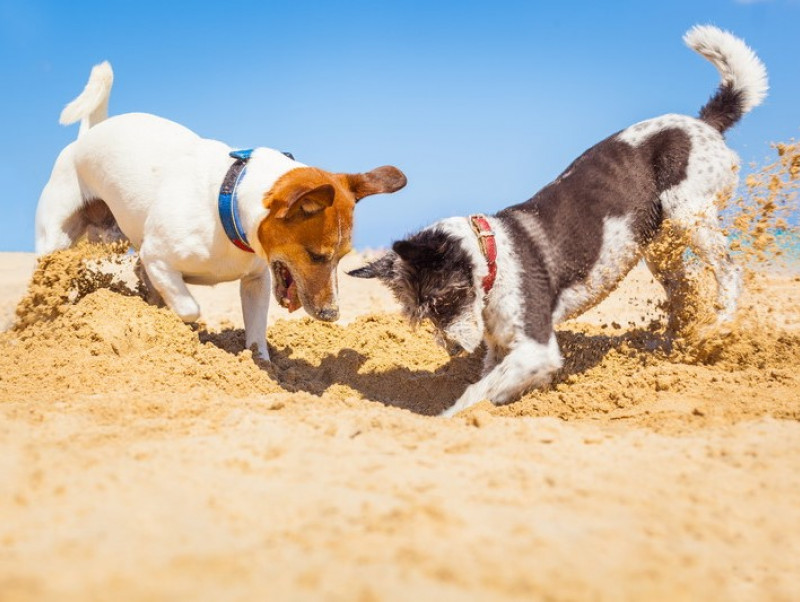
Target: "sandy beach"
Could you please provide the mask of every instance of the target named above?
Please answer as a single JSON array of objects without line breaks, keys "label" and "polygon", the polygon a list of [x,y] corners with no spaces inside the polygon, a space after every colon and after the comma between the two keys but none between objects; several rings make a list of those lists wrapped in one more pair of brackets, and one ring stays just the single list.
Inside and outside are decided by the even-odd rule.
[{"label": "sandy beach", "polygon": [[[671,346],[647,325],[660,317],[661,289],[640,265],[603,304],[559,330],[566,366],[552,387],[497,409],[486,402],[449,421],[434,416],[479,375],[480,355],[450,360],[425,329],[410,330],[387,292],[375,282],[340,276],[342,321],[329,325],[271,307],[269,337],[272,364],[256,363],[244,349],[237,284],[195,289],[204,313],[202,325],[186,326],[167,310],[105,288],[86,288],[72,304],[57,301],[78,266],[77,253],[65,252],[28,286],[36,262],[31,254],[0,254],[0,350],[0,600],[16,600],[643,600],[796,600],[800,594],[800,276],[790,272],[759,277],[742,299],[747,321],[701,357]],[[52,312],[21,325],[13,310],[22,298],[22,317],[34,305]],[[342,270],[361,264],[362,254],[344,259]]]}]

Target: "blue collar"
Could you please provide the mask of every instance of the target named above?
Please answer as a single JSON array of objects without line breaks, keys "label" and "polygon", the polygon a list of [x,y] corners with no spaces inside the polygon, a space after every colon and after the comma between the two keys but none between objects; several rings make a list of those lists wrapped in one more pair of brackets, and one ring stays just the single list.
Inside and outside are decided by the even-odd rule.
[{"label": "blue collar", "polygon": [[[247,239],[245,231],[242,225],[238,208],[237,187],[245,174],[247,163],[253,153],[253,149],[230,151],[229,156],[235,159],[228,171],[221,186],[218,201],[218,211],[222,224],[227,236],[235,246],[244,251],[250,253],[255,253]],[[294,160],[293,154],[287,152],[281,152],[290,159]]]},{"label": "blue collar", "polygon": [[242,225],[238,208],[237,188],[245,173],[247,163],[254,149],[244,150],[232,151],[228,154],[235,159],[228,171],[221,186],[218,201],[218,211],[222,224],[227,236],[235,246],[244,251],[250,253],[255,253],[247,239],[245,231]]}]

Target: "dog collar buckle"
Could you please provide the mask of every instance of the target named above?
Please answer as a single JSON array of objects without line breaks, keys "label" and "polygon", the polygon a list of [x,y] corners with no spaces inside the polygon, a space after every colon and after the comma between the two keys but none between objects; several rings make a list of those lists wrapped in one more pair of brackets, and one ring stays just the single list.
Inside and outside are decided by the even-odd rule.
[{"label": "dog collar buckle", "polygon": [[483,279],[482,286],[485,294],[488,294],[493,287],[497,273],[497,246],[495,233],[490,224],[486,216],[482,214],[476,214],[469,217],[470,226],[477,237],[481,251],[487,261],[488,273]]}]

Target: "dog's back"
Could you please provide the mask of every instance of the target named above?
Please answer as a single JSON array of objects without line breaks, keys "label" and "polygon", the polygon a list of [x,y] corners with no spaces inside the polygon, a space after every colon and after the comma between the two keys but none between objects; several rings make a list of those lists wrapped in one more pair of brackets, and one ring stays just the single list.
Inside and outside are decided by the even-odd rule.
[{"label": "dog's back", "polygon": [[656,235],[664,218],[688,236],[698,254],[718,269],[722,282],[721,291],[729,290],[722,304],[731,312],[738,284],[717,227],[715,201],[719,195],[729,193],[736,186],[739,158],[724,143],[723,133],[763,100],[767,90],[767,75],[762,63],[745,43],[731,34],[710,26],[697,26],[683,38],[688,45],[715,65],[722,77],[717,91],[701,109],[698,118],[673,113],[638,123],[602,141],[581,155],[554,181],[529,200],[497,214],[507,230],[522,265],[541,265],[545,273],[532,280],[537,290],[527,290],[525,298],[552,298],[553,323],[578,315],[604,298],[641,257],[641,251]]},{"label": "dog's back", "polygon": [[[224,176],[227,165],[222,160],[216,171],[209,169],[208,155],[215,150],[223,158],[227,156],[227,147],[220,142],[204,140],[180,124],[150,114],[130,113],[112,117],[92,128],[74,143],[73,164],[80,183],[83,200],[103,199],[116,217],[121,229],[134,246],[138,247],[141,243],[145,221],[154,204],[164,197],[163,189],[169,178],[178,179],[174,184],[184,198],[187,190],[196,190],[196,210],[200,210],[200,204],[215,196],[212,190]],[[171,221],[177,225],[192,217],[179,214],[181,207],[176,194],[172,209],[176,213]]]},{"label": "dog's back", "polygon": [[[685,178],[691,146],[689,135],[683,129],[667,128],[650,137],[644,143],[634,146],[622,141],[618,134],[608,138],[586,151],[555,180],[526,202],[508,208],[496,214],[509,236],[521,266],[543,266],[545,272],[537,278],[527,279],[527,288],[535,286],[538,290],[526,290],[524,297],[530,299],[553,299],[554,322],[558,322],[581,311],[604,290],[617,282],[620,272],[627,273],[638,258],[640,248],[652,238],[662,222],[660,194]],[[579,285],[580,291],[568,291]],[[561,308],[554,306],[560,300]]]}]

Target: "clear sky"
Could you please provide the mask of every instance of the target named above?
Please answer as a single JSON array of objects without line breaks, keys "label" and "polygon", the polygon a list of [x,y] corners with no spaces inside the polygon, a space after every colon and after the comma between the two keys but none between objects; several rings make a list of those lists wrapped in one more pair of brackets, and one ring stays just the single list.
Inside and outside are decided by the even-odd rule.
[{"label": "clear sky", "polygon": [[728,135],[729,144],[749,163],[770,155],[769,142],[797,137],[800,124],[799,0],[558,1],[441,2],[406,0],[401,2],[269,1],[205,2],[0,0],[0,113],[3,123],[0,139],[0,184],[3,188],[0,251],[32,251],[35,205],[59,150],[77,136],[77,126],[59,126],[59,110],[82,90],[92,65],[108,58],[116,72],[109,113],[150,112],[180,122],[202,135],[240,147],[265,146],[292,151],[299,161],[334,171],[363,171],[389,163],[405,171],[410,184],[399,193],[365,199],[356,209],[356,247],[379,247],[443,216],[493,211],[530,197],[586,148],[631,123],[667,112],[695,114],[719,84],[715,68],[682,45],[681,35],[695,23],[712,23],[742,36],[764,60],[770,76],[771,94]]}]

